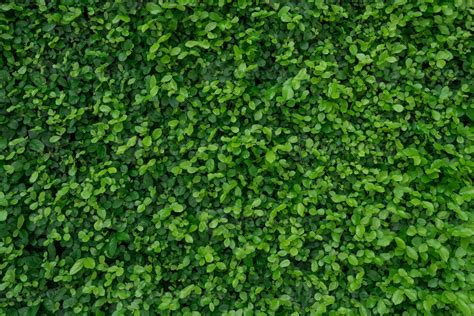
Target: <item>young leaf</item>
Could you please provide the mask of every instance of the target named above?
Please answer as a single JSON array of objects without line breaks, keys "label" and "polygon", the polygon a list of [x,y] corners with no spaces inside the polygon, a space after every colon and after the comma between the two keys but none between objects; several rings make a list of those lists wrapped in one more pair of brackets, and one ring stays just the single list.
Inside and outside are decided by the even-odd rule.
[{"label": "young leaf", "polygon": [[271,164],[276,161],[276,155],[274,151],[271,150],[267,152],[265,156],[266,161]]},{"label": "young leaf", "polygon": [[83,267],[87,268],[88,269],[93,269],[95,266],[95,260],[93,258],[89,257],[82,259]]},{"label": "young leaf", "polygon": [[284,100],[289,100],[293,98],[294,96],[294,92],[291,86],[292,85],[286,84],[288,85],[284,85],[282,89],[282,95]]},{"label": "young leaf", "polygon": [[78,259],[71,268],[69,272],[70,275],[73,275],[77,273],[82,270],[83,266],[83,259]]}]

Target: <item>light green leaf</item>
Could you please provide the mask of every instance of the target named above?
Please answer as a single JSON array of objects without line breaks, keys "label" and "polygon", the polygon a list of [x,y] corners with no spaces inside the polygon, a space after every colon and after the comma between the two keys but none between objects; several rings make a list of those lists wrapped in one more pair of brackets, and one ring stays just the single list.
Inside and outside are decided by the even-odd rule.
[{"label": "light green leaf", "polygon": [[394,103],[393,108],[395,111],[401,113],[399,112],[403,112],[404,108],[401,104],[395,104]]},{"label": "light green leaf", "polygon": [[396,290],[392,296],[392,302],[396,305],[397,305],[401,304],[404,300],[404,295],[402,291],[400,290]]},{"label": "light green leaf", "polygon": [[265,156],[266,161],[271,164],[276,161],[276,156],[275,152],[274,152],[270,150],[270,151],[267,152]]},{"label": "light green leaf", "polygon": [[56,135],[51,137],[50,137],[49,141],[50,143],[54,143],[58,142],[61,138],[62,137]]},{"label": "light green leaf", "polygon": [[189,285],[180,291],[179,296],[180,299],[183,299],[187,297],[191,294],[194,289],[195,286],[193,285]]},{"label": "light green leaf", "polygon": [[81,193],[81,197],[84,199],[89,199],[91,196],[93,192],[93,188],[92,184],[88,183],[86,183]]},{"label": "light green leaf", "polygon": [[77,273],[81,270],[82,270],[83,266],[83,259],[78,259],[71,268],[69,272],[70,275],[73,275]]},{"label": "light green leaf", "polygon": [[101,208],[97,210],[97,213],[100,218],[105,219],[106,217],[106,210]]},{"label": "light green leaf", "polygon": [[294,96],[294,92],[291,86],[291,85],[287,84],[289,85],[284,85],[282,89],[282,95],[284,99],[285,100],[289,100],[293,98]]},{"label": "light green leaf", "polygon": [[447,262],[450,256],[450,252],[449,251],[446,247],[442,246],[437,250],[437,251],[443,261]]},{"label": "light green leaf", "polygon": [[146,136],[143,140],[142,143],[144,147],[150,147],[152,143],[152,138],[150,136]]},{"label": "light green leaf", "polygon": [[172,209],[174,212],[178,212],[179,213],[184,211],[184,209],[183,205],[176,203],[172,205]]},{"label": "light green leaf", "polygon": [[411,246],[407,246],[406,249],[408,257],[409,257],[414,260],[417,260],[418,259],[418,255],[416,250],[412,247]]},{"label": "light green leaf", "polygon": [[95,266],[96,264],[94,259],[90,257],[88,257],[83,259],[83,266],[88,269],[92,269],[96,267]]}]

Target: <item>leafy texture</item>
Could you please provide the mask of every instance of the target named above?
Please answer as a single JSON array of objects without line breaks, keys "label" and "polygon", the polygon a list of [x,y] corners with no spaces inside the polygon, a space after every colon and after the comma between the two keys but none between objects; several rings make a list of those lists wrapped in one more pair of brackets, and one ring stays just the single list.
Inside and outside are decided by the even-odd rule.
[{"label": "leafy texture", "polygon": [[473,10],[469,1],[381,1],[286,1],[212,0],[140,1],[110,0],[56,1],[2,0],[0,4],[0,315],[474,315],[473,190]]}]

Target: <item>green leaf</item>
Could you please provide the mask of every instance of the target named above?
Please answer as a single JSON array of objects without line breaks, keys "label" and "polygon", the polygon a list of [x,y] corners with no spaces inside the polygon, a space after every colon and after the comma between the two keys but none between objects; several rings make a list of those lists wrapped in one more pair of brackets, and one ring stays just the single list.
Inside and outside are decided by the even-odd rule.
[{"label": "green leaf", "polygon": [[79,17],[82,13],[82,11],[80,8],[70,7],[68,8],[68,12],[63,15],[62,18],[62,22],[66,24],[69,24]]},{"label": "green leaf", "polygon": [[92,196],[93,190],[94,189],[92,185],[93,184],[87,183],[84,187],[81,193],[81,197],[84,199],[88,199]]},{"label": "green leaf", "polygon": [[404,240],[398,237],[395,237],[394,239],[396,243],[398,248],[404,250],[402,249],[406,249],[406,243],[403,241]]},{"label": "green leaf", "polygon": [[155,97],[158,93],[159,92],[159,88],[158,86],[154,86],[154,87],[150,89],[150,95],[151,97]]},{"label": "green leaf", "polygon": [[49,142],[53,144],[54,143],[58,142],[61,138],[60,136],[54,135],[56,136],[52,136],[49,138]]},{"label": "green leaf", "polygon": [[91,269],[95,268],[95,266],[96,264],[94,259],[90,257],[86,257],[88,258],[84,258],[82,262],[83,262],[83,267],[88,268],[86,269]]},{"label": "green leaf", "polygon": [[39,173],[36,171],[32,173],[29,179],[29,182],[32,183],[36,182],[37,178],[38,180]]},{"label": "green leaf", "polygon": [[467,304],[467,303],[460,299],[458,299],[455,303],[455,304],[457,308],[464,316],[468,316],[472,315],[473,311],[472,307]]},{"label": "green leaf", "polygon": [[413,248],[409,246],[408,245],[406,249],[407,253],[408,257],[409,257],[414,260],[418,260],[418,256],[417,251]]},{"label": "green leaf", "polygon": [[83,259],[78,259],[71,268],[69,272],[70,275],[74,275],[80,271],[81,271],[84,265],[83,264]]},{"label": "green leaf", "polygon": [[117,240],[114,235],[109,241],[106,248],[107,254],[111,257],[115,256],[115,255],[117,251],[118,244]]},{"label": "green leaf", "polygon": [[301,203],[300,202],[297,206],[297,212],[302,218],[305,214],[305,208],[303,204]]},{"label": "green leaf", "polygon": [[157,81],[155,75],[151,75],[149,81],[149,86],[151,90],[157,86]]},{"label": "green leaf", "polygon": [[331,98],[334,99],[338,99],[340,96],[340,92],[339,85],[336,83],[334,82],[329,84],[327,95]]},{"label": "green leaf", "polygon": [[207,24],[205,28],[206,33],[207,32],[210,32],[214,30],[217,26],[217,23],[215,22],[211,22]]},{"label": "green leaf", "polygon": [[179,213],[184,211],[184,209],[183,205],[175,203],[175,204],[172,205],[172,209],[174,212],[178,212]]},{"label": "green leaf", "polygon": [[101,208],[97,210],[97,213],[100,218],[105,219],[106,217],[106,210]]},{"label": "green leaf", "polygon": [[180,291],[179,296],[180,299],[183,299],[187,297],[191,294],[194,289],[195,286],[193,285],[189,285]]},{"label": "green leaf", "polygon": [[179,125],[179,121],[177,120],[172,120],[168,122],[168,126],[171,128],[174,128],[178,126]]},{"label": "green leaf", "polygon": [[272,299],[269,306],[271,311],[277,311],[279,309],[280,305],[280,303],[278,299]]},{"label": "green leaf", "polygon": [[265,156],[266,161],[271,164],[276,161],[276,156],[275,152],[274,152],[270,150],[270,151],[267,152]]},{"label": "green leaf", "polygon": [[354,266],[358,265],[358,260],[356,256],[352,255],[351,254],[348,258],[348,262],[352,265]]},{"label": "green leaf", "polygon": [[436,64],[438,68],[444,68],[446,64],[446,61],[441,59],[440,59],[436,61]]},{"label": "green leaf", "polygon": [[146,4],[146,8],[148,12],[149,12],[153,15],[159,14],[159,13],[163,12],[163,10],[161,6],[157,4],[150,2]]},{"label": "green leaf", "polygon": [[284,85],[282,89],[282,95],[283,99],[287,101],[288,100],[292,99],[294,96],[294,92],[291,86],[292,85]]},{"label": "green leaf", "polygon": [[402,290],[397,290],[393,293],[392,298],[392,302],[396,305],[397,305],[401,304],[404,300],[404,295]]},{"label": "green leaf", "polygon": [[404,107],[402,105],[398,104],[394,104],[393,107],[393,108],[396,112],[400,112],[399,113],[404,111]]},{"label": "green leaf", "polygon": [[377,305],[376,309],[379,314],[383,315],[388,313],[389,311],[386,305],[383,300],[379,300],[377,304]]},{"label": "green leaf", "polygon": [[0,210],[0,222],[2,222],[6,221],[6,220],[8,216],[8,214],[6,210]]},{"label": "green leaf", "polygon": [[150,147],[152,143],[152,138],[150,136],[146,136],[143,140],[142,142],[144,147]]},{"label": "green leaf", "polygon": [[43,152],[45,147],[43,143],[39,140],[37,139],[33,139],[30,141],[30,145],[31,149],[37,152]]},{"label": "green leaf", "polygon": [[155,42],[154,44],[150,46],[149,52],[152,53],[152,54],[157,52],[160,47],[160,43],[159,42]]},{"label": "green leaf", "polygon": [[450,252],[449,251],[446,247],[442,246],[437,250],[437,251],[439,255],[443,261],[447,262],[450,256]]}]

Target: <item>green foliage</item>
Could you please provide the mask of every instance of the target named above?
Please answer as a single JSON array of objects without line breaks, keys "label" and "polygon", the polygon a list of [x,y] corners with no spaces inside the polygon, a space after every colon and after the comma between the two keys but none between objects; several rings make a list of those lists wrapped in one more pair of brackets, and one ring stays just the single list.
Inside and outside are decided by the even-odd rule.
[{"label": "green foliage", "polygon": [[361,1],[331,0],[284,1],[212,0],[141,1],[5,0],[0,3],[0,315],[402,315],[474,315],[473,121],[473,9],[466,0]]}]

